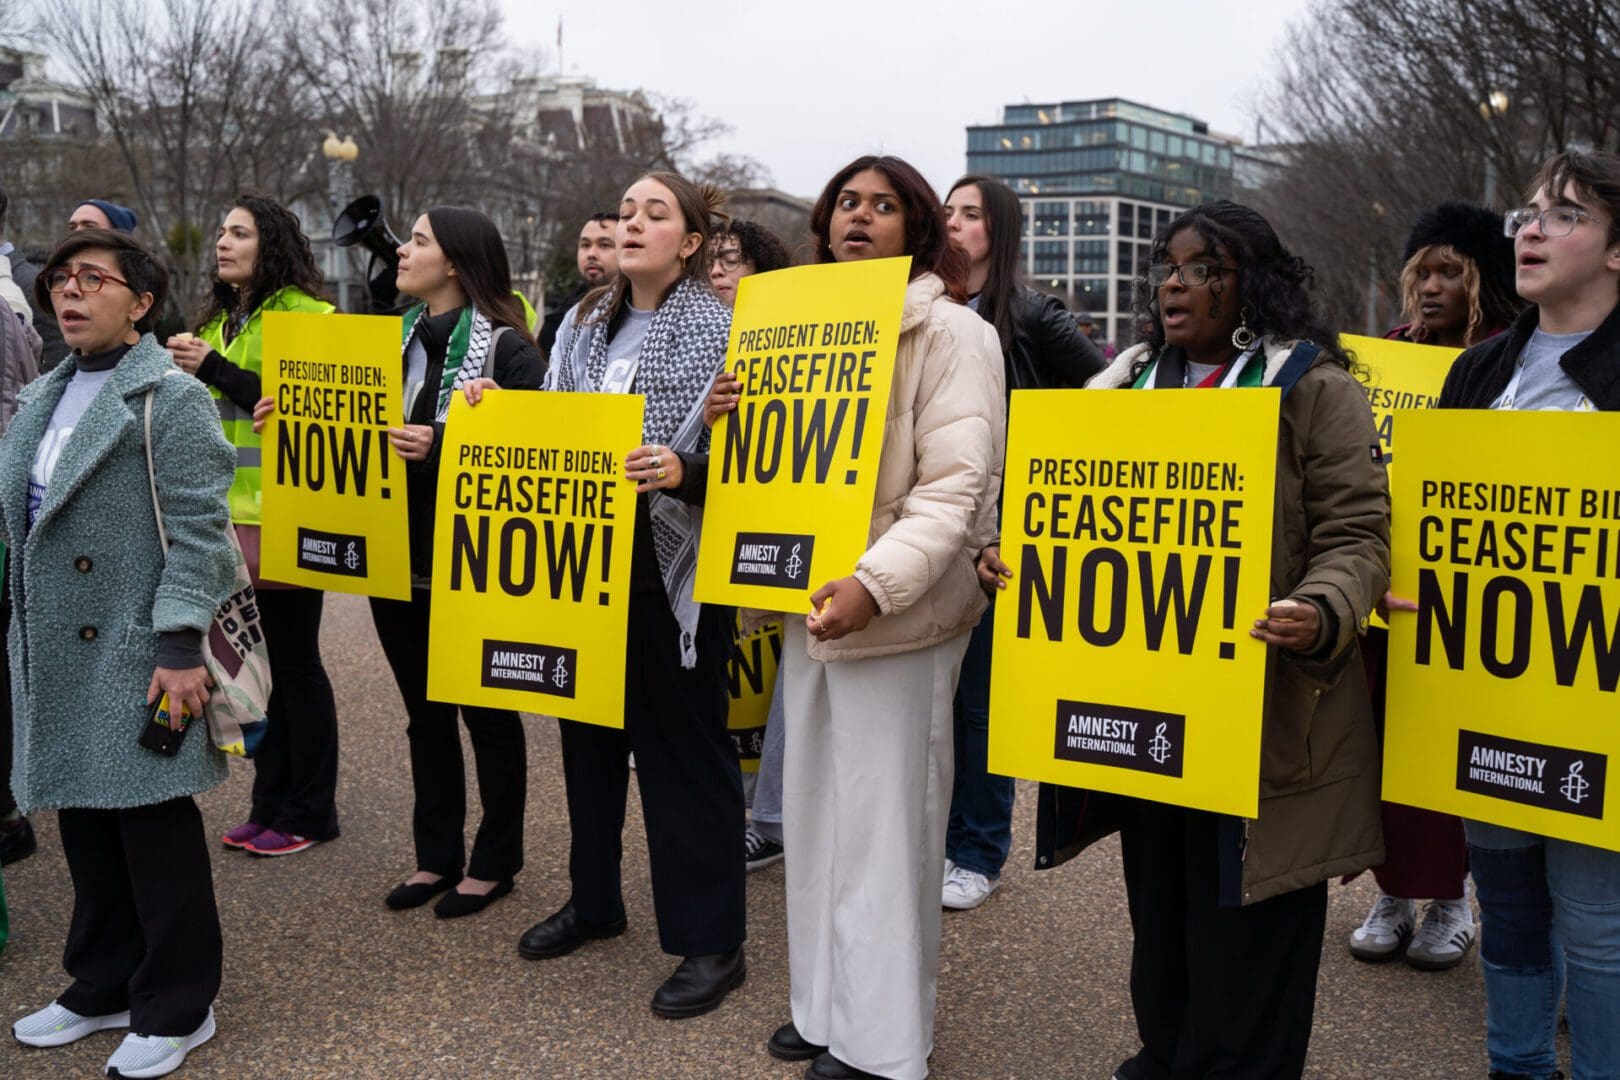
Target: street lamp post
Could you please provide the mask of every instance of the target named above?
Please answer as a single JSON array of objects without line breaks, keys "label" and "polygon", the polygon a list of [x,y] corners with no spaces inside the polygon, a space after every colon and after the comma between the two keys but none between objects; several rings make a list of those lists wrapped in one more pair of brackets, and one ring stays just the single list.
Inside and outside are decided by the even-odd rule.
[{"label": "street lamp post", "polygon": [[[340,141],[334,132],[328,131],[321,145],[322,152],[327,161],[328,193],[332,214],[339,214],[352,200],[354,162],[358,159],[359,150],[352,136],[346,136]],[[348,254],[340,253],[336,266],[335,283],[337,291],[339,311],[347,311],[347,289],[349,276],[347,272]]]},{"label": "street lamp post", "polygon": [[[1492,126],[1496,118],[1506,114],[1511,103],[1507,94],[1499,90],[1492,90],[1486,100],[1479,103],[1479,110],[1488,127]],[[1483,202],[1488,208],[1495,209],[1498,182],[1496,164],[1488,144],[1485,148],[1485,172]]]}]

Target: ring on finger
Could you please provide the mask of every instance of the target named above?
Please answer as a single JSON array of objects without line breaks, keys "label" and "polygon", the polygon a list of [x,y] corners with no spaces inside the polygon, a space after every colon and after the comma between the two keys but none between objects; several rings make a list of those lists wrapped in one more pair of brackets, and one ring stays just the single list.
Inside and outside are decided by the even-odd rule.
[{"label": "ring on finger", "polygon": [[666,471],[661,467],[656,469],[656,477],[659,481],[665,479],[666,475]]}]

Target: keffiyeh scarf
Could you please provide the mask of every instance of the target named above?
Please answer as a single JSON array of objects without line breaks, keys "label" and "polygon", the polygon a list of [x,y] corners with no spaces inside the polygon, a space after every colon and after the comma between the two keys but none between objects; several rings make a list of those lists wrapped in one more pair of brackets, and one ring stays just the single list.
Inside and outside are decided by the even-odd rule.
[{"label": "keffiyeh scarf", "polygon": [[[709,429],[703,424],[703,407],[712,381],[724,363],[732,313],[706,287],[691,278],[683,278],[660,305],[650,323],[628,391],[645,395],[643,438],[647,445],[662,445],[683,453],[706,453],[709,445]],[[692,597],[702,510],[659,490],[648,494],[656,556],[668,599],[681,632],[682,667],[693,668],[696,662],[695,635],[701,607]],[[575,307],[566,335],[559,337],[547,377],[547,390],[601,392],[608,365],[608,327],[605,321],[589,322],[591,313]]]},{"label": "keffiyeh scarf", "polygon": [[[454,390],[482,374],[494,337],[493,327],[489,318],[469,304],[463,308],[449,339],[435,410],[435,420],[445,421]],[[402,323],[402,355],[410,349],[418,321],[426,314],[426,305],[420,302],[406,311]]]}]

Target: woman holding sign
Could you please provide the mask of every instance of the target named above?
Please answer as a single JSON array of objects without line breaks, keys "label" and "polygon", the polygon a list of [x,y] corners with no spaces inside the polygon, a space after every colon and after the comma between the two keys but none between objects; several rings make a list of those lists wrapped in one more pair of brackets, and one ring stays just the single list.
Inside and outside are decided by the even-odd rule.
[{"label": "woman holding sign", "polygon": [[570,899],[520,938],[519,951],[530,959],[560,958],[592,940],[618,936],[627,928],[620,882],[621,836],[627,796],[629,754],[634,753],[647,835],[660,946],[683,960],[652,997],[652,1011],[669,1019],[695,1016],[715,1009],[746,976],[742,791],[736,752],[727,730],[728,672],[734,610],[692,601],[699,516],[706,489],[708,441],[703,409],[709,386],[725,359],[731,314],[707,285],[712,220],[724,199],[715,189],[698,187],[676,173],[655,171],[634,182],[621,199],[617,231],[618,273],[612,283],[587,295],[562,321],[547,387],[562,392],[638,393],[645,396],[644,444],[627,454],[627,476],[639,483],[629,606],[624,730],[559,720],[571,832]]},{"label": "woman holding sign", "polygon": [[808,1076],[924,1078],[933,1039],[945,834],[951,794],[952,700],[970,632],[987,605],[974,576],[973,558],[993,538],[1005,417],[1002,363],[994,329],[966,308],[967,258],[949,242],[943,209],[928,183],[905,161],[888,157],[861,157],[840,170],[825,187],[810,219],[820,262],[911,257],[868,546],[850,575],[825,583],[812,597],[813,613],[787,619],[783,657],[786,734],[784,812],[792,1021],[772,1034],[767,1049],[780,1059],[813,1059]]},{"label": "woman holding sign", "polygon": [[1058,789],[1042,789],[1039,865],[1052,866],[1117,823],[1134,938],[1130,987],[1142,1049],[1116,1070],[1121,1080],[1223,1076],[1277,1079],[1302,1075],[1310,1035],[1327,906],[1326,880],[1382,861],[1378,755],[1368,689],[1360,668],[1358,632],[1389,581],[1388,495],[1371,412],[1334,333],[1311,310],[1308,266],[1285,250],[1268,221],[1246,207],[1220,201],[1186,211],[1153,241],[1150,264],[1137,287],[1137,315],[1148,340],[1122,353],[1090,388],[1168,388],[1278,387],[1283,393],[1279,423],[1270,594],[1277,598],[1249,632],[1271,649],[1261,740],[1259,814],[1249,820],[1125,797],[1076,801],[1070,817]]},{"label": "woman holding sign", "polygon": [[[1566,967],[1572,1080],[1615,1076],[1620,1062],[1620,852],[1468,819],[1465,827],[1482,920],[1481,956],[1487,1000],[1487,1046],[1493,1077],[1540,1079],[1557,1075],[1558,967]],[[1505,334],[1470,348],[1453,364],[1441,395],[1440,407],[1582,411],[1620,409],[1620,158],[1603,152],[1572,150],[1550,159],[1530,186],[1526,205],[1506,214],[1506,230],[1514,240],[1517,292],[1531,303]]]},{"label": "woman holding sign", "polygon": [[[969,175],[958,180],[946,197],[945,213],[952,242],[969,256],[968,305],[994,327],[1002,349],[1006,390],[1080,387],[1105,366],[1101,355],[1057,297],[1034,290],[1020,281],[1023,210],[1016,193],[997,179]],[[990,678],[994,612],[987,612],[974,629],[963,665],[955,703],[955,764],[942,899],[943,906],[961,911],[979,906],[996,887],[1010,848],[1014,779],[988,773]],[[981,553],[987,565],[1000,566],[998,546]]]},{"label": "woman holding sign", "polygon": [[221,223],[216,242],[216,280],[197,335],[171,336],[166,344],[178,365],[208,386],[218,405],[225,435],[236,449],[237,466],[230,494],[232,516],[252,574],[269,649],[272,685],[265,736],[254,759],[255,774],[249,819],[222,835],[223,845],[261,856],[291,855],[339,835],[335,796],[338,767],[337,715],[332,688],[318,648],[324,592],[263,582],[258,575],[260,508],[260,437],[252,428],[252,413],[261,393],[263,314],[273,311],[331,313],[335,308],[323,298],[324,280],[296,217],[278,203],[260,196],[241,195]]},{"label": "woman holding sign", "polygon": [[[431,568],[440,438],[452,393],[489,372],[501,388],[538,389],[545,367],[527,327],[524,311],[512,291],[508,259],[498,230],[482,212],[458,207],[437,207],[420,216],[399,251],[397,289],[418,301],[404,315],[402,344],[406,423],[388,431],[392,447],[406,461],[413,596],[408,602],[371,598],[374,625],[405,702],[415,800],[413,823],[418,870],[384,898],[395,911],[419,907],[447,890],[434,909],[440,918],[472,915],[511,891],[522,862],[522,830],[526,791],[525,739],[517,712],[429,701],[427,695]],[[471,734],[483,813],[469,860],[465,851],[466,791],[457,713]],[[274,410],[274,399],[264,398],[254,408],[256,430]]]}]

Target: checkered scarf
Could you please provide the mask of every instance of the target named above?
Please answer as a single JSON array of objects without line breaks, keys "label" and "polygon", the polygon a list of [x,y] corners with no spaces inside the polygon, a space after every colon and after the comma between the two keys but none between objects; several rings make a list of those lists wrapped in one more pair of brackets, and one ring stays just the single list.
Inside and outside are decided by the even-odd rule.
[{"label": "checkered scarf", "polygon": [[[469,304],[463,308],[449,338],[435,412],[435,419],[441,421],[446,419],[452,395],[458,387],[481,376],[494,335],[491,320]],[[426,313],[426,303],[418,303],[404,313],[402,328],[402,351],[409,349],[417,323]]]},{"label": "checkered scarf", "polygon": [[[643,439],[647,445],[663,445],[684,453],[707,453],[710,433],[703,421],[703,406],[714,378],[724,364],[732,314],[704,284],[684,277],[659,306],[648,328],[631,390],[645,396]],[[696,666],[695,633],[701,606],[692,599],[702,512],[661,490],[648,493],[656,556],[671,609],[681,629],[682,666]],[[609,331],[605,321],[592,321],[591,316],[602,310],[611,293],[590,312],[575,308],[565,337],[560,334],[545,384],[551,390],[597,392],[606,371]]]}]

